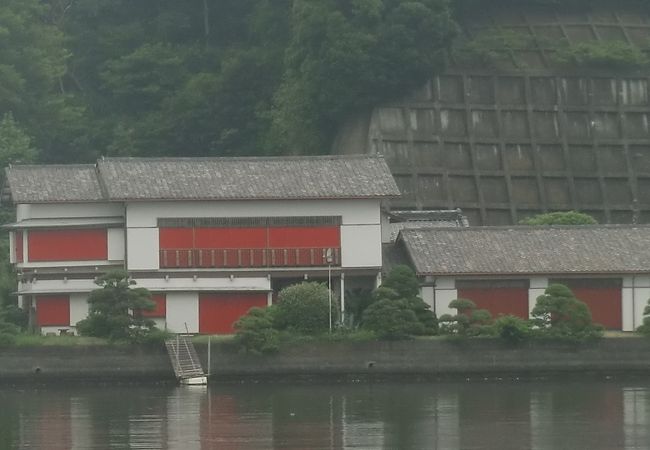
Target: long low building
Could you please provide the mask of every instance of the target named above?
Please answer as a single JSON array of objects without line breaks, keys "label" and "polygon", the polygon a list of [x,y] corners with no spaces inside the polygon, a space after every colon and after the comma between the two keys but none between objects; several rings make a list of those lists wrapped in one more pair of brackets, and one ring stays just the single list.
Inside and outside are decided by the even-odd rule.
[{"label": "long low building", "polygon": [[31,312],[33,323],[44,332],[74,332],[75,324],[88,315],[87,299],[97,277],[113,268],[126,269],[138,285],[152,291],[157,307],[150,314],[160,326],[175,332],[206,333],[232,333],[233,323],[253,306],[265,306],[273,302],[273,294],[286,285],[305,280],[329,281],[342,298],[347,286],[375,286],[382,270],[382,201],[400,194],[384,159],[365,156],[325,157],[227,158],[107,158],[90,165],[16,165],[6,169],[8,198],[16,207],[16,222],[5,227],[10,230],[11,260],[19,276],[18,293],[21,305]]},{"label": "long low building", "polygon": [[650,225],[590,225],[582,226],[434,228],[403,229],[398,237],[396,249],[415,270],[422,282],[422,295],[438,315],[455,312],[447,307],[452,299],[465,298],[474,301],[478,307],[489,310],[493,315],[510,314],[527,319],[538,298],[550,283],[562,283],[570,287],[576,296],[587,304],[595,321],[610,329],[632,331],[642,324],[643,311],[650,297]]}]

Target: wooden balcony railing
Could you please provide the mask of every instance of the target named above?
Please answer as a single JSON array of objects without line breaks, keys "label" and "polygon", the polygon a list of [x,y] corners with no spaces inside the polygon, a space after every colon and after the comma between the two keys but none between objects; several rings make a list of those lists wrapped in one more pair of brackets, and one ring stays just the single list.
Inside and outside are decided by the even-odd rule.
[{"label": "wooden balcony railing", "polygon": [[328,251],[330,255],[330,266],[340,266],[340,248],[331,248],[316,247],[312,248],[236,249],[160,249],[160,268],[252,268],[275,267],[328,267]]}]

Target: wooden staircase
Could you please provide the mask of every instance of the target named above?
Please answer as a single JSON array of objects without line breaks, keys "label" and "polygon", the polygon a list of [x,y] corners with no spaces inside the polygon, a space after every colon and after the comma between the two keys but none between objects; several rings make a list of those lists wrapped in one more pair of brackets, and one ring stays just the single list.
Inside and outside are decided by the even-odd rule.
[{"label": "wooden staircase", "polygon": [[181,384],[202,385],[207,384],[207,377],[202,367],[195,348],[191,340],[191,335],[180,335],[166,341],[165,343],[175,375]]}]

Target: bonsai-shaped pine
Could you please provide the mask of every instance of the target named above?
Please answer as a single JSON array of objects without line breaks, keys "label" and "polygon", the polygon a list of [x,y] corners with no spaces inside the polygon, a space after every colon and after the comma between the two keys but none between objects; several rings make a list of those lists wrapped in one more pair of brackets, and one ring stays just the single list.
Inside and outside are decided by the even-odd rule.
[{"label": "bonsai-shaped pine", "polygon": [[129,279],[128,273],[122,270],[118,270],[107,273],[95,282],[100,288],[93,290],[88,298],[89,308],[89,314],[87,318],[77,323],[77,328],[80,334],[90,336],[106,338],[112,341],[123,340],[134,342],[139,340],[155,330],[154,321],[144,318],[139,312],[143,310],[152,310],[156,305],[151,299],[151,294],[146,288],[133,288],[135,281]]},{"label": "bonsai-shaped pine", "polygon": [[593,323],[591,314],[585,303],[576,298],[572,292],[567,286],[560,284],[552,284],[546,288],[543,295],[539,296],[536,301],[536,305],[531,312],[531,322],[542,336],[579,339],[593,338],[602,336],[603,330],[602,326]]},{"label": "bonsai-shaped pine", "polygon": [[646,336],[650,337],[650,299],[649,299],[647,304],[644,309],[643,313],[644,315],[643,320],[643,324],[637,328],[637,332],[638,332]]},{"label": "bonsai-shaped pine", "polygon": [[397,265],[391,271],[385,279],[381,287],[394,290],[399,298],[403,300],[408,308],[412,310],[423,327],[421,334],[426,335],[435,335],[438,331],[438,326],[437,319],[434,313],[430,310],[430,306],[419,296],[420,290],[420,284],[413,270],[409,267],[405,265]]},{"label": "bonsai-shaped pine", "polygon": [[439,319],[440,329],[443,334],[462,336],[472,336],[491,335],[493,330],[490,326],[492,320],[491,314],[486,309],[477,309],[476,305],[473,301],[466,299],[455,299],[450,302],[449,308],[458,310],[456,315],[444,314]]},{"label": "bonsai-shaped pine", "polygon": [[361,324],[363,328],[372,331],[382,338],[389,339],[401,339],[416,335],[432,335],[437,333],[437,321],[435,315],[430,311],[430,307],[419,297],[419,283],[415,274],[408,266],[397,265],[388,275],[380,287],[373,291],[373,301],[364,311]]}]

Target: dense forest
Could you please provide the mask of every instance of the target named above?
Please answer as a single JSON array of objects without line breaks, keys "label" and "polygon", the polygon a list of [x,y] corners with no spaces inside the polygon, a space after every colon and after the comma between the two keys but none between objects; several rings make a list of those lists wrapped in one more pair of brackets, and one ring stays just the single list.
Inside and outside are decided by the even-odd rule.
[{"label": "dense forest", "polygon": [[[100,155],[195,156],[326,153],[339,126],[353,114],[407,93],[443,67],[445,53],[458,33],[460,16],[495,3],[485,0],[125,0],[3,0],[0,11],[0,165],[11,161],[90,162]],[[506,3],[587,6],[597,0],[500,0]]]},{"label": "dense forest", "polygon": [[458,30],[447,0],[208,0],[5,0],[0,7],[0,142],[3,161],[90,162],[100,155],[131,155],[152,156],[173,155],[206,156],[326,152],[337,126],[350,115],[408,91],[422,82],[442,65],[444,52]]}]

